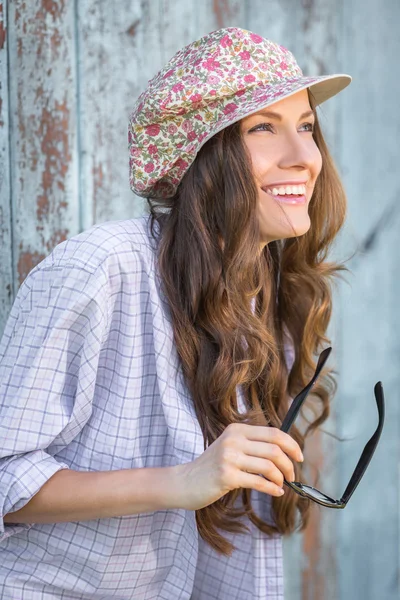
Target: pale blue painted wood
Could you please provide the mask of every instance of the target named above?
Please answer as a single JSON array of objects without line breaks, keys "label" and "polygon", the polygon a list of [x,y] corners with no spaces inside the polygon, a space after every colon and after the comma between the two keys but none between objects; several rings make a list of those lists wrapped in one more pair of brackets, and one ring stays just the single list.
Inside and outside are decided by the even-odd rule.
[{"label": "pale blue painted wood", "polygon": [[0,204],[4,207],[12,201],[12,237],[14,292],[16,292],[30,270],[48,254],[55,245],[70,235],[78,231],[79,199],[77,192],[77,160],[75,106],[76,79],[75,74],[74,3],[43,3],[39,5],[16,0],[8,3],[8,57],[9,129],[11,134],[9,144],[11,200],[5,188]]},{"label": "pale blue painted wood", "polygon": [[245,4],[237,0],[226,2],[219,8],[217,3],[210,1],[200,3],[194,0],[142,2],[124,0],[119,3],[117,11],[112,3],[87,0],[78,4],[77,24],[79,52],[79,96],[82,204],[82,225],[84,229],[94,222],[128,218],[142,214],[145,210],[146,201],[132,193],[129,187],[127,141],[128,120],[135,100],[146,87],[147,83],[179,48],[214,29],[234,24],[236,18],[242,22]]},{"label": "pale blue painted wood", "polygon": [[341,445],[339,474],[342,487],[364,445],[376,427],[378,417],[372,388],[378,379],[383,381],[386,400],[386,421],[380,445],[364,477],[340,520],[338,553],[342,556],[338,578],[340,598],[374,599],[379,598],[394,600],[400,598],[400,579],[399,558],[400,550],[399,475],[400,441],[400,320],[398,306],[400,288],[398,274],[400,254],[398,230],[400,225],[398,164],[400,157],[398,139],[400,120],[398,105],[400,40],[397,30],[400,17],[400,3],[393,1],[355,0],[342,6],[342,55],[354,80],[347,95],[343,95],[341,118],[339,122],[341,142],[341,164],[349,199],[349,213],[343,247],[349,253],[357,246],[360,253],[349,263],[354,273],[350,286],[341,287],[341,389],[339,395],[340,433],[346,437],[354,437],[354,441]]}]

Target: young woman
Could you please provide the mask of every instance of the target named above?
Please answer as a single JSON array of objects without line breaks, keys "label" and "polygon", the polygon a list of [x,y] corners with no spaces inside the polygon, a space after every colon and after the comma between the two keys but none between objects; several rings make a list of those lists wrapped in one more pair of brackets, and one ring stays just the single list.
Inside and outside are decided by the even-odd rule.
[{"label": "young woman", "polygon": [[[346,75],[304,77],[292,54],[284,48],[240,27],[217,30],[179,51],[151,81],[134,106],[129,132],[132,190],[149,200],[149,216],[100,224],[60,244],[25,278],[12,308],[0,346],[0,509],[0,587],[3,598],[156,600],[283,599],[282,537],[307,523],[310,502],[287,488],[282,496],[283,480],[300,480],[304,437],[294,425],[289,435],[279,430],[293,397],[309,380],[315,368],[315,356],[329,343],[326,332],[331,312],[330,280],[343,266],[326,261],[327,253],[344,220],[347,200],[319,127],[316,106],[344,88],[352,79]],[[334,378],[330,373],[313,390],[323,409],[306,434],[327,419]]]}]

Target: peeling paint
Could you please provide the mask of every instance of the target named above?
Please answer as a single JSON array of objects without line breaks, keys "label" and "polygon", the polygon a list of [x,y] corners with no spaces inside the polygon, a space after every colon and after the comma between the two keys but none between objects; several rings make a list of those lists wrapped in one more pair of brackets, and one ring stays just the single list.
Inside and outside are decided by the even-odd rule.
[{"label": "peeling paint", "polygon": [[46,247],[49,253],[55,248],[55,246],[64,241],[69,237],[70,233],[68,229],[61,229],[53,232],[53,233],[46,243]]},{"label": "peeling paint", "polygon": [[54,110],[50,110],[46,107],[42,108],[40,119],[40,124],[37,130],[38,139],[41,139],[41,151],[45,157],[45,161],[42,176],[42,187],[43,193],[37,197],[37,218],[39,223],[48,217],[50,208],[49,197],[56,186],[63,191],[65,190],[65,178],[68,171],[71,156],[69,150],[69,136],[68,138],[70,114],[66,99],[61,103],[55,102]]},{"label": "peeling paint", "polygon": [[102,187],[104,178],[103,167],[102,163],[97,164],[99,165],[94,165],[92,169],[93,183],[93,214],[95,214],[97,205],[98,193]]},{"label": "peeling paint", "polygon": [[61,18],[61,17],[64,12],[65,4],[63,0],[58,2],[55,0],[42,0],[42,7],[43,11],[51,14],[54,20]]},{"label": "peeling paint", "polygon": [[6,29],[4,26],[3,5],[1,2],[0,7],[0,49],[3,49],[5,45],[6,39]]},{"label": "peeling paint", "polygon": [[23,245],[21,241],[20,246],[20,250],[18,262],[17,267],[18,277],[18,281],[19,285],[21,285],[31,270],[44,259],[46,255],[37,251],[31,252],[27,250],[22,250]]},{"label": "peeling paint", "polygon": [[[29,41],[33,36],[35,41],[34,48],[37,59],[41,59],[45,62],[51,49],[51,58],[53,61],[59,59],[65,46],[65,36],[64,38],[65,29],[63,25],[66,15],[65,1],[56,2],[55,0],[42,0],[42,4],[35,14],[33,19],[29,16],[31,11],[27,11],[27,20],[23,22],[24,34],[28,36]],[[48,18],[49,14],[52,18],[52,23]],[[21,40],[21,46],[24,41],[25,40]],[[26,14],[21,10],[22,14]]]},{"label": "peeling paint", "polygon": [[13,65],[16,75],[11,89],[13,96],[11,105],[15,120],[13,176],[14,236],[17,253],[15,260],[15,278],[20,285],[31,269],[53,250],[54,246],[63,241],[71,234],[65,223],[77,223],[78,219],[69,207],[69,199],[75,185],[74,157],[72,150],[76,133],[74,120],[71,116],[74,112],[75,92],[75,58],[72,50],[74,41],[74,4],[59,0],[40,0],[33,5],[17,0],[10,15],[15,31],[13,42]]}]

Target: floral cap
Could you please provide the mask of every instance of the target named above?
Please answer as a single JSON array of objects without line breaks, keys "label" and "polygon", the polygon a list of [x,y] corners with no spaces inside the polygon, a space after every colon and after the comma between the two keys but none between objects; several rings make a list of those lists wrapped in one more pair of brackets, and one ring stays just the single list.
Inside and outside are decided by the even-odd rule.
[{"label": "floral cap", "polygon": [[166,198],[174,195],[180,182],[202,146],[215,134],[229,125],[303,89],[309,88],[317,105],[338,93],[350,84],[352,77],[345,74],[304,77],[292,53],[284,47],[247,30],[234,27],[229,27],[214,31],[178,51],[159,72],[148,83],[148,88],[138,97],[130,118],[128,137],[130,157],[130,187],[137,195],[145,197]]}]

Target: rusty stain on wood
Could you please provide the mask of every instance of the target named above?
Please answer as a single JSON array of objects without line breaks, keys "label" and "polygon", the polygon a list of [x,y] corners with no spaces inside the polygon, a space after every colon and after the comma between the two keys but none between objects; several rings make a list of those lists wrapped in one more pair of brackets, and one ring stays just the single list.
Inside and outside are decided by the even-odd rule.
[{"label": "rusty stain on wood", "polygon": [[44,11],[51,14],[54,20],[59,19],[62,15],[64,11],[65,5],[65,4],[64,0],[60,0],[60,2],[58,2],[54,0],[42,0],[42,7]]},{"label": "rusty stain on wood", "polygon": [[69,125],[69,110],[66,98],[62,103],[56,102],[53,110],[49,110],[45,105],[42,109],[39,125],[37,131],[38,139],[41,139],[41,150],[45,160],[42,175],[42,187],[43,193],[37,197],[37,219],[39,223],[48,217],[50,205],[50,195],[54,186],[65,192],[65,178],[68,171],[71,156],[69,150],[69,141],[68,137]]},{"label": "rusty stain on wood", "polygon": [[46,243],[46,247],[49,253],[53,250],[55,246],[64,241],[69,237],[70,233],[68,229],[61,229],[53,232],[53,233]]},{"label": "rusty stain on wood", "polygon": [[103,182],[104,178],[102,162],[97,165],[94,165],[92,169],[93,183],[93,213],[95,213],[97,205],[98,194],[99,190],[103,187]]},{"label": "rusty stain on wood", "polygon": [[[13,88],[14,101],[11,105],[15,116],[16,126],[14,177],[14,202],[15,210],[14,233],[17,252],[15,268],[19,285],[23,281],[31,269],[47,256],[57,244],[65,240],[71,233],[65,225],[66,217],[70,222],[68,194],[75,183],[72,170],[74,137],[75,133],[71,112],[75,98],[73,43],[74,6],[64,0],[42,0],[32,6],[17,0],[10,15],[15,29],[13,64],[17,74]],[[26,221],[36,224],[26,232]]]},{"label": "rusty stain on wood", "polygon": [[227,19],[229,19],[231,15],[231,9],[230,5],[229,0],[213,0],[213,10],[215,15],[218,28],[222,28]]},{"label": "rusty stain on wood", "polygon": [[[321,551],[321,535],[322,517],[321,512],[324,508],[315,503],[311,503],[311,510],[310,519],[303,536],[303,549],[306,560],[306,566],[303,570],[302,577],[302,598],[306,599],[321,600],[325,600],[326,596],[326,587],[324,577],[324,573],[319,572],[318,567],[320,563]],[[307,447],[306,454],[312,457],[312,462],[308,464],[311,468],[310,471],[315,470],[315,475],[321,476],[324,466],[324,456],[321,441],[321,433],[318,429],[307,439]],[[313,474],[311,485],[318,488],[318,484],[315,480],[316,478]]]},{"label": "rusty stain on wood", "polygon": [[0,49],[3,49],[6,41],[6,29],[4,25],[4,24],[3,3],[0,3]]},{"label": "rusty stain on wood", "polygon": [[23,251],[23,243],[21,242],[19,246],[20,251],[18,261],[17,267],[18,277],[18,281],[19,285],[21,285],[31,270],[45,258],[46,254],[37,251],[31,252],[27,251]]}]

